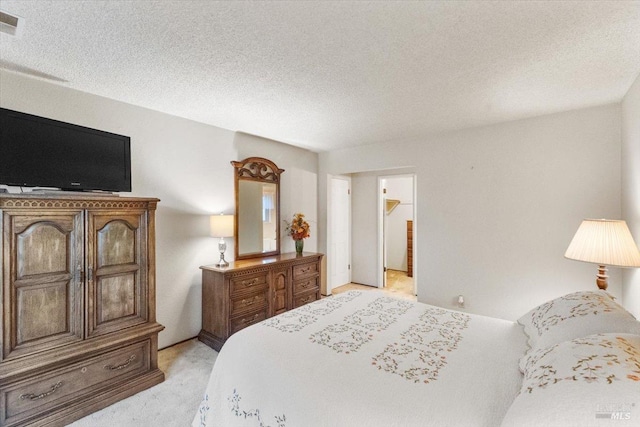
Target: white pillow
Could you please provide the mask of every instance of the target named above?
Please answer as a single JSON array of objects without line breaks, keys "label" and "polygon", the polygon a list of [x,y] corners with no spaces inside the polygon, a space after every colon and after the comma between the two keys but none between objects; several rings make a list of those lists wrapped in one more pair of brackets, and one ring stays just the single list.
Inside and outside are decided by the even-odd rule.
[{"label": "white pillow", "polygon": [[545,349],[539,349],[532,352],[525,369],[522,388],[503,419],[502,427],[603,426],[638,426],[640,419],[640,335],[609,333],[592,335],[564,342]]},{"label": "white pillow", "polygon": [[564,341],[593,334],[610,332],[640,334],[640,323],[607,293],[603,291],[580,291],[554,299],[536,307],[518,319],[518,323],[522,325],[528,338],[531,349],[520,361],[520,367],[522,371],[531,351],[542,348],[546,348]]}]

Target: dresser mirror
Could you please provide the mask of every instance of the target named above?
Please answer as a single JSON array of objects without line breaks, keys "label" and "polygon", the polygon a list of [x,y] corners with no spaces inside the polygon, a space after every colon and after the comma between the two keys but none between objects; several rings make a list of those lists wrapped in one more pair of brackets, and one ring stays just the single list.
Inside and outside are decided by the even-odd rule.
[{"label": "dresser mirror", "polygon": [[240,161],[231,161],[235,169],[235,200],[236,204],[235,227],[236,244],[235,249],[235,259],[243,259],[266,256],[276,255],[280,253],[280,175],[285,171],[279,168],[270,160],[258,157],[250,157]]}]

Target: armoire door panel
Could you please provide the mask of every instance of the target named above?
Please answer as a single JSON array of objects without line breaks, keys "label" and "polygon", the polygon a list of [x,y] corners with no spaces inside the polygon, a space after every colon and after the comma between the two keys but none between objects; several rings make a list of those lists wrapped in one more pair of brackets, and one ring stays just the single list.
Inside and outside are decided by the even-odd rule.
[{"label": "armoire door panel", "polygon": [[16,323],[17,329],[16,345],[19,346],[27,342],[67,332],[67,320],[71,314],[68,306],[70,281],[46,284],[41,286],[31,286],[17,287],[16,291],[17,303]]},{"label": "armoire door panel", "polygon": [[21,279],[26,277],[40,274],[63,273],[69,273],[68,255],[71,244],[70,239],[70,230],[61,229],[54,223],[41,221],[32,224],[22,232],[16,235],[16,250],[23,255],[16,259],[16,263],[17,279]]},{"label": "armoire door panel", "polygon": [[[97,263],[98,268],[107,266],[127,264],[136,262],[136,231],[130,227],[130,223],[120,220],[107,222],[97,233],[97,246],[102,249],[98,254]],[[126,220],[131,221],[131,217]]]},{"label": "armoire door panel", "polygon": [[117,319],[136,315],[136,273],[107,277],[98,279],[97,290],[99,296],[96,300],[97,307],[97,325]]},{"label": "armoire door panel", "polygon": [[87,269],[88,273],[87,330],[87,337],[105,334],[148,321],[147,292],[147,232],[146,211],[142,210],[125,212],[89,210],[87,217]]},{"label": "armoire door panel", "polygon": [[39,216],[26,211],[3,212],[3,227],[5,234],[5,247],[9,256],[3,258],[3,303],[12,310],[5,310],[3,328],[2,359],[12,358],[35,351],[45,350],[81,340],[83,336],[83,297],[82,274],[84,253],[83,242],[83,213],[79,211],[42,212]]}]

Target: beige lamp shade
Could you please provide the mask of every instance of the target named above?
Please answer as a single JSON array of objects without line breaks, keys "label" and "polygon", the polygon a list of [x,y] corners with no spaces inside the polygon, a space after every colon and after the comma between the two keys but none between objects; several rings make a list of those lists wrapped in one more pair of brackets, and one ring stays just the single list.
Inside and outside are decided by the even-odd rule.
[{"label": "beige lamp shade", "polygon": [[212,215],[210,218],[210,235],[213,237],[230,237],[234,236],[234,215]]},{"label": "beige lamp shade", "polygon": [[587,219],[582,222],[565,253],[566,258],[608,266],[627,267],[640,267],[640,252],[632,237],[626,222],[621,220]]}]

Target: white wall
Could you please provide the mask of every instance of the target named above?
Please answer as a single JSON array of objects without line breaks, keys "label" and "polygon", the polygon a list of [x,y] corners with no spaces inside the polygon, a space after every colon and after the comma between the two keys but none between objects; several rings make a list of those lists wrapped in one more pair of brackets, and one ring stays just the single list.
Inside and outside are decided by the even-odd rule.
[{"label": "white wall", "polygon": [[[159,335],[159,346],[163,347],[196,336],[201,329],[201,272],[198,266],[215,263],[218,259],[217,239],[209,237],[209,215],[222,212],[233,213],[235,209],[233,171],[230,161],[252,156],[268,157],[281,167],[293,165],[284,175],[288,183],[281,195],[283,207],[304,209],[315,218],[315,207],[317,154],[272,141],[266,143],[260,138],[245,135],[237,136],[234,132],[66,88],[61,86],[0,70],[0,106],[93,128],[131,136],[133,196],[158,197],[161,201],[158,206],[156,230],[157,248],[157,320],[167,328]],[[234,240],[229,238],[226,259],[233,260]],[[298,194],[304,194],[302,205],[294,204],[290,199],[299,200]],[[307,192],[314,197],[313,204],[308,201]],[[292,251],[293,245],[285,245],[285,249]],[[294,160],[299,160],[299,168]]]},{"label": "white wall", "polygon": [[[454,307],[457,294],[465,295],[467,311],[514,320],[535,305],[558,295],[581,289],[595,289],[596,266],[564,259],[563,254],[582,219],[586,217],[620,218],[620,105],[617,104],[567,112],[491,126],[432,136],[419,141],[395,142],[320,153],[320,197],[326,197],[324,174],[341,174],[401,167],[415,167],[417,179],[416,219],[417,267],[424,273],[417,279],[418,300],[446,307]],[[620,271],[611,268],[610,291],[617,296],[621,295]],[[354,225],[362,214],[353,203]]]},{"label": "white wall", "polygon": [[[622,104],[622,214],[630,229],[636,243],[640,245],[640,74],[624,98]],[[623,269],[623,283],[622,292],[624,306],[640,320],[640,269]]]}]

